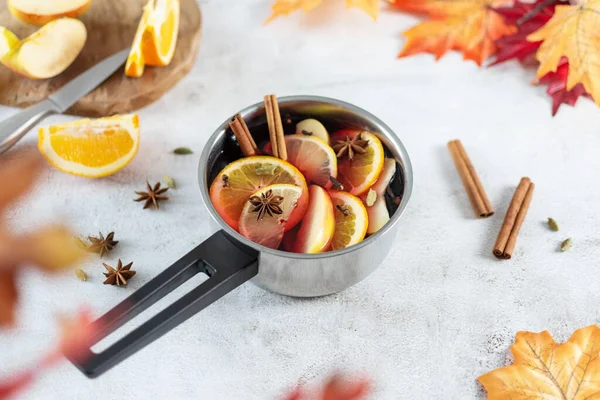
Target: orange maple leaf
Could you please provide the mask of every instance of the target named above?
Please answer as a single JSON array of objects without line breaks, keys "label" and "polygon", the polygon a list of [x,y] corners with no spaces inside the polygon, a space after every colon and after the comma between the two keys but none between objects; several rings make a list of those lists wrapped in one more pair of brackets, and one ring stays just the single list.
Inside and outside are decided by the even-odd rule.
[{"label": "orange maple leaf", "polygon": [[488,400],[501,399],[530,400],[539,399],[554,399],[569,400],[600,399],[600,327],[593,325],[576,331],[567,342],[558,345],[547,331],[539,333],[527,332],[518,332],[515,341],[511,348],[514,358],[514,363],[507,367],[497,369],[477,378],[488,392]]},{"label": "orange maple leaf", "polygon": [[[275,2],[272,6],[272,13],[265,23],[267,24],[276,18],[282,15],[287,15],[301,8],[304,12],[308,12],[315,8],[322,3],[323,0],[275,0]],[[363,10],[375,20],[376,20],[380,9],[379,0],[346,0],[346,8],[357,7]]]},{"label": "orange maple leaf", "polygon": [[544,41],[535,55],[540,64],[536,77],[540,78],[551,72],[556,72],[563,56],[568,59],[569,67],[566,90],[571,90],[580,82],[599,106],[600,103],[600,0],[580,0],[574,5],[557,5],[553,17],[542,28],[526,37],[529,42]]},{"label": "orange maple leaf", "polygon": [[409,29],[403,33],[407,40],[398,57],[404,57],[424,52],[433,54],[438,61],[448,50],[456,50],[463,51],[464,59],[473,60],[479,65],[498,50],[495,41],[502,37],[516,32],[516,27],[505,22],[502,16],[496,13],[493,9],[504,5],[511,5],[513,0],[389,0],[402,10],[426,14],[432,18]]}]

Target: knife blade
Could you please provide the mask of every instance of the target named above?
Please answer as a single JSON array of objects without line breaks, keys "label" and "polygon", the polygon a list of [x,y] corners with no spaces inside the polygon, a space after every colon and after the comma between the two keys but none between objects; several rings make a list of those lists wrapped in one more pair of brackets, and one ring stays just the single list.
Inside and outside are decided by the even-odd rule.
[{"label": "knife blade", "polygon": [[126,60],[130,50],[128,48],[106,58],[95,65],[72,80],[47,98],[59,108],[61,113],[65,111],[79,100],[98,86],[114,73]]},{"label": "knife blade", "polygon": [[75,78],[44,100],[19,112],[0,123],[0,154],[4,153],[17,143],[31,128],[41,120],[49,115],[59,113],[63,113],[80,99],[97,87],[114,73],[126,60],[130,50],[127,48],[101,61]]}]

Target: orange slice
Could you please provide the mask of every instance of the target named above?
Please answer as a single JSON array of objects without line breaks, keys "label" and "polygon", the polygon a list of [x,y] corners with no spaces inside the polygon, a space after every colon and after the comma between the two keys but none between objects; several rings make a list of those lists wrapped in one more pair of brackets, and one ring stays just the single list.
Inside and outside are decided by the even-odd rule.
[{"label": "orange slice", "polygon": [[169,65],[174,55],[176,47],[179,28],[180,10],[180,5],[179,0],[149,0],[145,6],[136,33],[126,65],[125,70],[126,75],[133,77],[139,77],[143,74],[145,65],[160,66],[164,66]]},{"label": "orange slice", "polygon": [[288,157],[287,161],[297,167],[305,177],[309,184],[312,183],[326,188],[330,188],[332,184],[330,180],[330,176],[337,177],[337,158],[332,148],[325,142],[317,137],[301,135],[289,135],[285,137]]},{"label": "orange slice", "polygon": [[[239,230],[242,235],[256,243],[270,248],[277,249],[281,243],[285,230],[285,226],[288,220],[297,209],[297,204],[303,194],[303,189],[297,186],[288,184],[275,184],[263,188],[254,193],[250,198],[245,201],[239,220]],[[267,202],[271,201],[274,207],[270,213],[268,208],[261,208],[260,201]],[[253,202],[255,198],[259,202]]]},{"label": "orange slice", "polygon": [[316,185],[309,186],[309,205],[306,213],[302,220],[300,228],[297,235],[293,251],[299,253],[319,253],[327,250],[333,238],[335,227],[335,221],[332,200],[326,190]]},{"label": "orange slice", "polygon": [[93,120],[86,119],[64,124],[47,127],[39,129],[38,148],[50,164],[61,171],[80,176],[95,178],[110,175],[122,169],[134,158],[138,151],[140,136],[139,117],[135,114],[119,115]]},{"label": "orange slice", "polygon": [[345,190],[355,195],[360,195],[366,192],[377,180],[382,169],[385,156],[383,147],[379,139],[372,133],[364,131],[357,131],[346,130],[337,132],[332,136],[331,141],[332,145],[344,140],[346,137],[353,138],[360,133],[362,139],[368,141],[365,154],[355,154],[351,161],[345,156],[338,161],[338,170],[339,174],[338,179],[343,186]]},{"label": "orange slice", "polygon": [[299,200],[296,208],[292,213],[285,226],[286,230],[290,229],[298,223],[305,214],[308,203],[308,191],[304,177],[298,169],[289,163],[278,158],[267,156],[253,156],[240,159],[230,164],[219,173],[211,185],[210,190],[211,202],[219,214],[229,226],[237,230],[241,213],[248,199],[258,190],[273,184],[291,184],[300,187],[303,194]]},{"label": "orange slice", "polygon": [[358,243],[364,239],[368,225],[368,216],[365,207],[359,198],[344,191],[329,191],[334,206],[335,228],[335,232],[331,244],[331,251],[345,248]]}]

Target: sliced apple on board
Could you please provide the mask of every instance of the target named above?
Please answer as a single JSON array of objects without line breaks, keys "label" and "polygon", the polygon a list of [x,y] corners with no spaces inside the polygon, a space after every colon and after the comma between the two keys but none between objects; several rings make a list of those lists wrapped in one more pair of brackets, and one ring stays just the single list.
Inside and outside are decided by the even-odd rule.
[{"label": "sliced apple on board", "polygon": [[144,7],[142,15],[134,39],[129,56],[126,63],[125,74],[131,77],[141,77],[144,71],[145,65],[158,66],[165,66],[169,65],[174,55],[176,47],[179,28],[180,4],[179,0],[148,0],[148,2]]},{"label": "sliced apple on board", "polygon": [[76,18],[85,13],[91,4],[91,0],[8,0],[8,7],[11,13],[18,19],[26,23],[38,25],[43,25],[53,20],[63,17],[69,17]]},{"label": "sliced apple on board", "polygon": [[[71,18],[62,18],[50,22],[20,42],[13,33],[2,27],[0,33],[0,62],[5,66],[20,75],[33,79],[44,79],[53,77],[59,74],[72,64],[83,48],[87,37],[87,32],[85,26],[81,21]],[[3,52],[4,48],[8,51]]]}]

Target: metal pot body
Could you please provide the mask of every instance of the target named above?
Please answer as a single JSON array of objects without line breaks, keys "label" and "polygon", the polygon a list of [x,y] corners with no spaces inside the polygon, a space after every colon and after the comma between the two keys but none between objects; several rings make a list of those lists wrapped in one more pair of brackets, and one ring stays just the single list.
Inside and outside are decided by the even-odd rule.
[{"label": "metal pot body", "polygon": [[[371,113],[348,103],[333,99],[314,96],[291,96],[278,99],[282,116],[291,115],[298,119],[313,118],[338,123],[345,128],[364,130],[376,133],[390,154],[397,162],[397,172],[402,183],[401,202],[386,226],[359,244],[343,250],[313,255],[297,254],[270,249],[256,244],[246,239],[226,224],[220,217],[210,201],[209,190],[211,178],[219,168],[217,161],[223,153],[227,152],[227,145],[232,139],[228,134],[228,121],[224,122],[215,132],[206,144],[199,163],[199,184],[202,198],[213,219],[214,231],[223,230],[237,241],[255,249],[259,252],[259,273],[251,282],[267,290],[288,296],[307,297],[327,295],[341,291],[359,282],[375,270],[387,255],[392,247],[397,232],[398,222],[411,196],[413,181],[413,173],[409,157],[403,145],[391,129]],[[239,112],[250,127],[265,123],[265,115],[263,103],[257,103]]]}]

